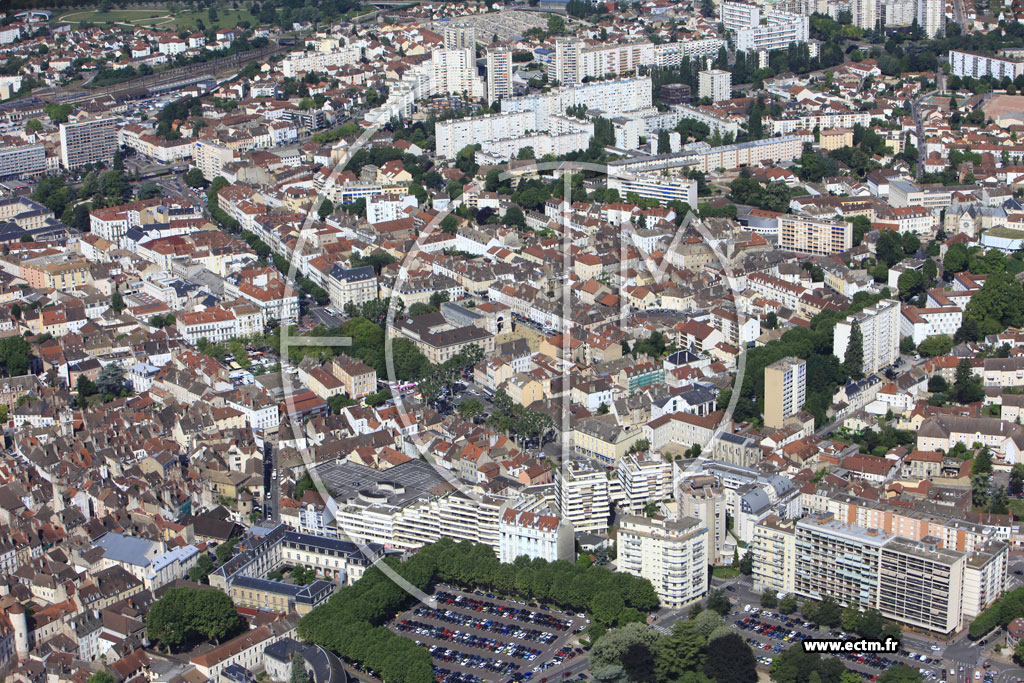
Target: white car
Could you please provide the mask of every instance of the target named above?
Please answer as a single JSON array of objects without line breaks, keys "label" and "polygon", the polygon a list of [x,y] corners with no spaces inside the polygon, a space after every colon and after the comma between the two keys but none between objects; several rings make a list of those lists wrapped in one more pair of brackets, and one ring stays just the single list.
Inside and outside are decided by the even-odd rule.
[{"label": "white car", "polygon": [[930,649],[933,651],[941,651],[942,648],[940,646],[936,645],[932,645]]}]

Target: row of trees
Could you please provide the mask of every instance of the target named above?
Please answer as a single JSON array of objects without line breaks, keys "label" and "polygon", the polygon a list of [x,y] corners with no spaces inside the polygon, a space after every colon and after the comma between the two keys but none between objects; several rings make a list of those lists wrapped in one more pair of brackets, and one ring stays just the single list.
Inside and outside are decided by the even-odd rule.
[{"label": "row of trees", "polygon": [[971,624],[968,630],[969,638],[978,639],[998,627],[1004,627],[1015,619],[1024,615],[1024,587],[1019,587],[1003,596],[980,614]]},{"label": "row of trees", "polygon": [[[424,548],[404,562],[391,557],[384,561],[404,579],[420,590],[429,592],[437,582],[494,590],[500,593],[538,600],[574,610],[587,610],[600,625],[611,626],[645,620],[643,614],[658,606],[658,598],[649,581],[596,566],[583,567],[564,561],[551,563],[521,557],[513,564],[501,564],[489,546],[466,542],[457,542],[446,538]],[[408,608],[414,600],[410,593],[375,566],[368,570],[360,580],[337,591],[328,602],[316,608],[299,622],[298,633],[301,638],[323,646],[347,659],[358,663],[381,679],[397,683],[428,683],[434,679],[429,652],[382,626],[397,613]]]}]

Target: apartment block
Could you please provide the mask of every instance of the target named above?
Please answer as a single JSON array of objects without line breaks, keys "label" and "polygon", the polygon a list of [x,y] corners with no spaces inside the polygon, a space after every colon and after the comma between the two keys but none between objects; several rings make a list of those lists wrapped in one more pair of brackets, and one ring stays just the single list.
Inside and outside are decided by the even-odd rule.
[{"label": "apartment block", "polygon": [[779,241],[779,248],[796,252],[823,255],[829,255],[842,252],[852,248],[852,225],[844,221],[833,221],[821,220],[803,216],[786,214],[778,217]]},{"label": "apartment block", "polygon": [[555,50],[547,65],[547,73],[549,81],[555,81],[562,85],[572,85],[580,83],[582,79],[581,68],[582,41],[574,37],[558,37],[555,41]]},{"label": "apartment block", "polygon": [[650,580],[664,607],[678,608],[702,599],[708,591],[708,579],[707,530],[699,520],[687,517],[674,520],[625,515],[620,522],[617,539],[617,568],[621,571]]},{"label": "apartment block", "polygon": [[698,519],[708,529],[708,560],[710,564],[721,564],[727,560],[724,553],[727,534],[727,505],[725,492],[714,477],[710,476],[697,477],[680,482],[676,497],[679,515]]},{"label": "apartment block", "polygon": [[22,178],[40,174],[46,171],[46,161],[45,148],[40,142],[35,144],[13,145],[0,149],[0,179]]},{"label": "apartment block", "polygon": [[559,560],[573,561],[575,553],[574,529],[571,523],[556,516],[538,514],[509,507],[503,513],[499,527],[500,541],[499,560],[504,563],[510,563],[520,556],[525,556],[531,559],[542,559],[552,562]]},{"label": "apartment block", "polygon": [[730,99],[731,95],[731,72],[716,69],[698,72],[698,96],[702,98],[710,98],[713,102],[717,102]]},{"label": "apartment block", "polygon": [[797,594],[819,600],[831,595],[843,606],[853,604],[867,606],[876,604],[878,593],[878,567],[882,546],[893,537],[874,528],[869,529],[839,522],[829,512],[810,515],[796,523],[795,539],[796,551],[794,590]]},{"label": "apartment block", "polygon": [[788,356],[764,368],[765,393],[765,404],[764,423],[767,428],[782,428],[787,418],[802,410],[806,397],[806,360]]},{"label": "apartment block", "polygon": [[431,76],[431,95],[463,94],[475,97],[483,97],[483,83],[476,74],[475,55],[473,50],[469,48],[435,50],[431,52],[430,72]]},{"label": "apartment block", "polygon": [[841,359],[845,357],[854,325],[858,326],[863,338],[863,361],[862,372],[868,376],[895,362],[899,354],[901,312],[899,302],[892,300],[883,300],[836,324],[834,331],[834,354]]},{"label": "apartment block", "polygon": [[794,523],[784,521],[775,515],[770,515],[754,527],[753,538],[749,546],[753,557],[753,581],[755,590],[771,589],[782,595],[795,592],[796,535]]},{"label": "apartment block", "polygon": [[785,12],[774,11],[766,13],[764,22],[750,27],[739,29],[736,33],[736,50],[751,51],[768,51],[786,49],[792,43],[808,42],[809,36],[809,17]]},{"label": "apartment block", "polygon": [[576,531],[602,532],[608,528],[611,510],[610,503],[610,482],[603,469],[599,469],[584,461],[570,460],[564,464],[558,475],[555,490],[556,505],[562,519],[570,522]]},{"label": "apartment block", "polygon": [[948,57],[951,68],[952,74],[962,77],[980,78],[987,75],[998,81],[1005,77],[1013,80],[1018,76],[1024,74],[1024,61],[1007,57],[986,55],[960,50],[951,50]]},{"label": "apartment block", "polygon": [[760,25],[761,7],[753,3],[731,0],[727,0],[719,3],[719,20],[724,26],[727,31],[738,31],[742,29]]},{"label": "apartment block", "polygon": [[628,454],[619,460],[616,471],[624,499],[621,505],[632,513],[640,514],[648,503],[672,498],[672,471],[671,462],[657,455],[647,456],[640,454]]},{"label": "apartment block", "polygon": [[924,31],[925,35],[930,38],[938,37],[944,33],[945,21],[945,6],[942,0],[917,0],[917,19],[920,26]]},{"label": "apartment block", "polygon": [[943,548],[939,539],[931,536],[917,541],[901,538],[891,539],[881,550],[879,562],[877,607],[882,615],[902,623],[941,633],[950,633],[959,627],[962,613],[961,608],[965,554]]},{"label": "apartment block", "polygon": [[99,118],[60,124],[59,131],[61,147],[61,164],[69,171],[88,164],[102,163],[110,165],[118,149],[117,132],[117,121],[112,118]]},{"label": "apartment block", "polygon": [[444,49],[475,49],[476,45],[476,28],[470,24],[455,22],[457,23],[448,23],[444,26],[443,31]]},{"label": "apartment block", "polygon": [[326,288],[330,297],[332,308],[342,312],[349,303],[359,306],[366,302],[377,298],[378,292],[376,272],[370,265],[357,268],[344,268],[336,263],[332,268],[329,275]]},{"label": "apartment block", "polygon": [[512,79],[512,51],[506,48],[496,48],[487,50],[486,59],[487,99],[488,103],[513,96]]}]

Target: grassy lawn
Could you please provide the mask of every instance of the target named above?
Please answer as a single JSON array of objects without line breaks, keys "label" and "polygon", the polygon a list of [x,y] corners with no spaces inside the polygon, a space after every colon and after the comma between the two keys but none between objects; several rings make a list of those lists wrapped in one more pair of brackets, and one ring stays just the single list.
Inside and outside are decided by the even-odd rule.
[{"label": "grassy lawn", "polygon": [[740,573],[738,569],[726,566],[717,566],[713,568],[713,576],[715,577],[728,579],[737,577]]},{"label": "grassy lawn", "polygon": [[218,18],[216,22],[210,22],[207,11],[196,12],[181,11],[172,16],[162,7],[135,10],[128,9],[103,12],[96,10],[80,10],[67,13],[57,19],[74,23],[88,22],[98,24],[112,22],[117,24],[168,29],[193,31],[197,29],[197,20],[201,20],[207,28],[228,28],[237,27],[241,21],[247,21],[253,26],[259,24],[248,10],[218,9]]}]

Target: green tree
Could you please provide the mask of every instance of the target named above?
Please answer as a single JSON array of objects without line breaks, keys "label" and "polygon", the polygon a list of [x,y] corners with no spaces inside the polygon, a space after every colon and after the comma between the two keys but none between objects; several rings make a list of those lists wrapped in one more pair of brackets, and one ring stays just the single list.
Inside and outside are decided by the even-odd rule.
[{"label": "green tree", "polygon": [[290,670],[289,683],[312,683],[312,677],[306,668],[306,662],[304,657],[300,653],[296,652],[292,658]]},{"label": "green tree", "polygon": [[922,355],[930,357],[949,354],[953,346],[953,340],[949,335],[941,334],[932,336],[926,339],[918,346],[918,350]]},{"label": "green tree", "polygon": [[621,664],[622,656],[631,645],[642,644],[652,648],[660,638],[658,632],[647,627],[646,624],[631,623],[619,628],[610,629],[593,643],[590,652],[590,660],[593,667]]},{"label": "green tree", "polygon": [[1010,484],[1012,492],[1019,493],[1024,487],[1024,463],[1015,463],[1012,467],[1010,473]]},{"label": "green tree", "polygon": [[707,609],[716,611],[721,615],[728,614],[731,609],[731,604],[723,589],[718,589],[710,592],[707,604]]},{"label": "green tree", "polygon": [[739,563],[739,569],[742,574],[749,576],[753,574],[753,557],[752,553],[748,548]]},{"label": "green tree", "polygon": [[197,168],[192,168],[184,174],[183,181],[192,188],[202,188],[206,182],[201,170]]},{"label": "green tree", "polygon": [[23,336],[16,335],[0,339],[0,361],[6,369],[7,376],[18,376],[27,374],[30,365],[31,347]]},{"label": "green tree", "polygon": [[104,670],[101,670],[94,673],[87,679],[87,683],[115,683],[116,679],[111,674]]},{"label": "green tree", "polygon": [[120,396],[126,390],[124,372],[122,367],[119,363],[113,362],[103,367],[96,383],[96,387],[100,394],[116,397]]},{"label": "green tree", "polygon": [[761,605],[769,609],[773,609],[777,607],[779,602],[777,593],[774,589],[765,589],[760,598]]},{"label": "green tree", "polygon": [[43,124],[37,119],[33,118],[26,122],[25,127],[25,132],[32,134],[40,132],[43,130]]},{"label": "green tree", "polygon": [[173,650],[200,642],[211,640],[219,643],[245,629],[245,622],[238,613],[234,603],[228,595],[218,590],[208,589],[197,590],[183,587],[169,588],[162,598],[152,605],[146,617],[147,634],[150,640]]},{"label": "green tree", "polygon": [[715,630],[725,624],[722,615],[712,609],[705,609],[699,613],[693,621],[694,630],[706,639]]},{"label": "green tree", "polygon": [[988,274],[981,289],[972,296],[965,310],[964,319],[977,321],[980,335],[985,336],[1001,332],[1008,327],[1024,327],[1024,297],[1021,285],[1012,276],[1005,272]]},{"label": "green tree", "polygon": [[120,314],[126,307],[123,297],[120,291],[115,290],[112,297],[111,302],[111,308],[116,312],[114,313]]},{"label": "green tree", "polygon": [[324,198],[321,202],[317,210],[318,215],[320,219],[324,219],[329,216],[334,212],[334,206],[332,202],[328,199]]},{"label": "green tree", "polygon": [[708,643],[706,661],[704,667],[704,674],[718,683],[755,683],[758,679],[756,668],[757,662],[750,646],[737,633],[731,633],[722,637],[714,639]]},{"label": "green tree", "polygon": [[677,621],[673,626],[672,634],[659,640],[654,648],[655,658],[655,675],[657,681],[675,681],[680,679],[689,672],[695,671],[703,665],[705,640],[695,629],[692,622]]},{"label": "green tree", "polygon": [[900,262],[905,256],[903,241],[898,233],[890,230],[884,230],[880,235],[876,244],[876,254],[879,260],[884,262],[890,268]]},{"label": "green tree", "polygon": [[957,242],[949,246],[943,260],[943,265],[945,272],[953,274],[961,272],[967,269],[970,257],[967,247],[962,243]]},{"label": "green tree", "polygon": [[797,599],[796,595],[792,593],[788,593],[779,599],[778,610],[783,614],[791,614],[797,610]]},{"label": "green tree", "polygon": [[548,16],[547,27],[549,33],[554,35],[563,33],[565,30],[565,20],[560,16],[556,14],[552,14]]},{"label": "green tree", "polygon": [[205,582],[207,577],[215,569],[213,561],[207,553],[202,553],[197,560],[196,564],[190,569],[188,575],[190,580],[198,583]]},{"label": "green tree", "polygon": [[904,664],[897,664],[886,669],[878,678],[878,683],[922,683],[924,679],[922,675],[918,670]]},{"label": "green tree", "polygon": [[864,359],[863,342],[863,335],[858,322],[853,322],[847,347],[845,352],[842,370],[844,374],[854,379],[859,379],[863,378],[863,363]]},{"label": "green tree", "polygon": [[925,285],[924,278],[921,272],[915,269],[908,269],[899,276],[897,283],[901,300],[907,301],[919,295],[924,289]]},{"label": "green tree", "polygon": [[954,384],[952,388],[952,400],[964,405],[982,400],[984,394],[981,379],[974,374],[970,361],[964,357],[959,363],[956,371]]}]

